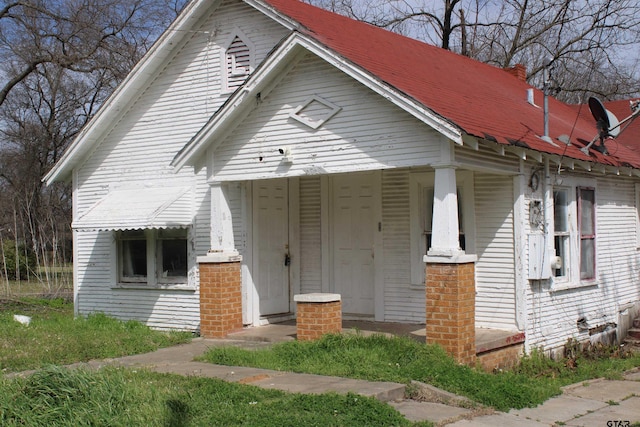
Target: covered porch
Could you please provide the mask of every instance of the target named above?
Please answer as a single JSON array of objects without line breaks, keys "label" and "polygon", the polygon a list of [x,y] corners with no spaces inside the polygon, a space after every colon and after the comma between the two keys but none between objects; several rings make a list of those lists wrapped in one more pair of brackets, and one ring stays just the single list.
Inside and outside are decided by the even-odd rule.
[{"label": "covered porch", "polygon": [[[462,363],[475,363],[477,353],[490,353],[502,346],[482,332],[480,341],[475,340],[475,330],[518,331],[513,216],[514,202],[512,181],[503,176],[448,167],[420,167],[329,175],[270,179],[212,185],[212,251],[198,260],[200,265],[201,332],[204,336],[223,337],[250,325],[259,333],[267,333],[261,326],[296,319],[295,294],[333,293],[341,295],[343,320],[364,322],[382,333],[386,325],[429,325],[428,342],[439,342]],[[209,281],[205,273],[211,267],[218,276]],[[508,343],[524,341],[508,338],[516,332],[505,334]],[[207,282],[216,286],[211,295]],[[212,331],[213,324],[226,326]],[[215,321],[210,318],[210,313],[218,313]]]}]

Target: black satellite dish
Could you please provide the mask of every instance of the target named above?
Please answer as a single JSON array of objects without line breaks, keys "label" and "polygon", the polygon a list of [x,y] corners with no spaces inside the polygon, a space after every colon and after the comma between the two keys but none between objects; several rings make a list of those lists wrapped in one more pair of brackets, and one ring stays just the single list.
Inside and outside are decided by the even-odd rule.
[{"label": "black satellite dish", "polygon": [[[587,155],[589,148],[599,139],[601,143],[593,148],[604,154],[608,154],[603,142],[607,138],[615,138],[640,115],[640,100],[630,101],[631,114],[619,122],[615,115],[606,109],[598,99],[594,97],[589,97],[588,102],[589,108],[596,122],[599,134],[595,136],[591,142],[580,150]],[[624,128],[620,127],[627,122],[629,122]]]},{"label": "black satellite dish", "polygon": [[607,111],[602,103],[598,99],[594,97],[589,97],[588,102],[589,108],[596,122],[597,127],[599,131],[601,139],[608,136],[609,134],[610,123]]},{"label": "black satellite dish", "polygon": [[[615,137],[619,132],[619,124],[617,118],[605,108],[601,101],[594,97],[590,97],[588,100],[588,105],[593,117],[596,121],[596,125],[598,130],[598,135],[586,146],[581,149],[585,154],[588,154],[588,150],[592,145],[595,149],[603,154],[608,154],[607,150],[604,144],[604,140],[610,136]],[[614,121],[615,130],[611,130],[611,122]],[[593,145],[598,140],[601,140],[599,145]]]}]

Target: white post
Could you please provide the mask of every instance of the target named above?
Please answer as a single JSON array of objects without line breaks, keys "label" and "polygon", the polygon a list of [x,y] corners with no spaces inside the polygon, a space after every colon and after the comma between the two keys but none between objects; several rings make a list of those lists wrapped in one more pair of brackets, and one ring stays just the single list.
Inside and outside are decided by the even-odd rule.
[{"label": "white post", "polygon": [[232,218],[227,196],[224,186],[220,183],[212,183],[210,187],[211,189],[211,252],[220,253],[231,256],[237,256],[238,253],[235,247]]},{"label": "white post", "polygon": [[450,257],[463,253],[460,247],[459,236],[458,209],[456,174],[455,168],[447,166],[445,167],[439,167],[435,171],[432,229],[432,244],[428,251],[428,256],[441,256]]}]

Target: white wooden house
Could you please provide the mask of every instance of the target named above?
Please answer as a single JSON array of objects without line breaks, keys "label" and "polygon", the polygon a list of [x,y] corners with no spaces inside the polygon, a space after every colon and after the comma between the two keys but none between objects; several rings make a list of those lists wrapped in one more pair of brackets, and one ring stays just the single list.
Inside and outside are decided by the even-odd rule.
[{"label": "white wooden house", "polygon": [[[124,319],[138,319],[157,329],[201,329],[199,258],[209,253],[241,261],[242,323],[250,327],[295,317],[294,294],[331,291],[342,295],[343,316],[387,322],[426,323],[425,263],[473,263],[475,270],[475,326],[524,333],[526,349],[561,347],[569,337],[585,340],[607,330],[624,328],[640,306],[638,207],[640,166],[639,141],[626,134],[605,142],[609,153],[579,150],[599,133],[587,110],[549,99],[549,137],[544,139],[543,94],[525,83],[521,67],[506,71],[292,0],[193,0],[124,81],[44,180],[70,180],[73,186],[74,294],[77,314],[99,311]],[[615,103],[618,115],[628,115]]]}]

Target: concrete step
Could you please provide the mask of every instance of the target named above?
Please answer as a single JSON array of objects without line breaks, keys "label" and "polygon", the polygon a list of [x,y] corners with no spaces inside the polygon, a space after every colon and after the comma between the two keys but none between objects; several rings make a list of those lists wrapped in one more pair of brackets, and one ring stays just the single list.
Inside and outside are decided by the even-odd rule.
[{"label": "concrete step", "polygon": [[623,341],[624,346],[627,347],[633,347],[639,349],[640,349],[640,339],[636,339],[628,336]]},{"label": "concrete step", "polygon": [[634,328],[629,329],[627,333],[627,336],[632,338],[635,339],[640,339],[640,328],[636,327],[632,327]]}]

